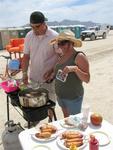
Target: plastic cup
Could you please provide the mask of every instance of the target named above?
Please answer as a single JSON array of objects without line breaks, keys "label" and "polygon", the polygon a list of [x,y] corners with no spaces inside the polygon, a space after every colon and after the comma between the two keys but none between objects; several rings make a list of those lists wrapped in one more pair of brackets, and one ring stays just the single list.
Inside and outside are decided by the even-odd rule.
[{"label": "plastic cup", "polygon": [[87,104],[88,105],[83,105],[82,110],[82,116],[85,122],[86,121],[87,122],[90,110],[90,106]]}]

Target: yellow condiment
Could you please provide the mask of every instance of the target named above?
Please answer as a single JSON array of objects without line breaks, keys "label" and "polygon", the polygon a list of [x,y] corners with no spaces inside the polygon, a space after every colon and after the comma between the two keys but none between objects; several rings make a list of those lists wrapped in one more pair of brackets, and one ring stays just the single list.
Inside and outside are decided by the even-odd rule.
[{"label": "yellow condiment", "polygon": [[72,144],[69,149],[72,150],[80,150],[75,146],[77,145]]}]

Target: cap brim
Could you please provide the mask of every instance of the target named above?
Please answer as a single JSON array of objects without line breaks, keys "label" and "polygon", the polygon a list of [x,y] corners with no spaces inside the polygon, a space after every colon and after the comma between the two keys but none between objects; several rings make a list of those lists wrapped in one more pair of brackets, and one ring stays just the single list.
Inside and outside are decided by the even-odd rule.
[{"label": "cap brim", "polygon": [[48,21],[48,18],[45,17],[45,21]]}]

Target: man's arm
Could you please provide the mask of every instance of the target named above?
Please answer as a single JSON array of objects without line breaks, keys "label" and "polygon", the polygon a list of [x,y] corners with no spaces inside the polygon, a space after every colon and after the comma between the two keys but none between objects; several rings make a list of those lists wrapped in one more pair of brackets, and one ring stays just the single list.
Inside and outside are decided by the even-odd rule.
[{"label": "man's arm", "polygon": [[22,62],[22,69],[23,77],[23,81],[26,85],[28,82],[28,70],[30,57],[29,54],[24,54]]}]

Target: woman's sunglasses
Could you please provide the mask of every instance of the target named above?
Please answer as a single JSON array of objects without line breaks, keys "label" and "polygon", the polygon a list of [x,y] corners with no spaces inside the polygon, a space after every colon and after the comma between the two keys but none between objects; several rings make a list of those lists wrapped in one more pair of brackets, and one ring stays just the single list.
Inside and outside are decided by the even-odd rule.
[{"label": "woman's sunglasses", "polygon": [[63,40],[58,42],[58,46],[63,46],[67,43],[71,43],[70,42],[69,40]]}]

